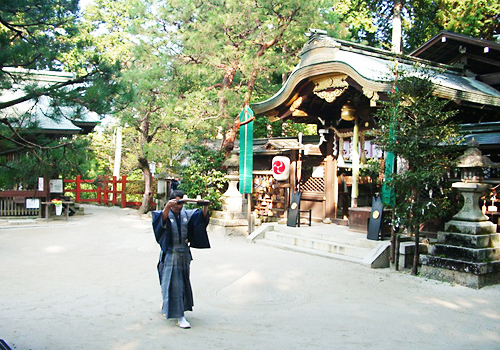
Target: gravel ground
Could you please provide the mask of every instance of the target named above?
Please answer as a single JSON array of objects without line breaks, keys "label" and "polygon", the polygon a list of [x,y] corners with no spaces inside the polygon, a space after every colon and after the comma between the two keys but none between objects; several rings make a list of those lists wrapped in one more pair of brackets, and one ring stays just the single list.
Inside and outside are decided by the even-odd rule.
[{"label": "gravel ground", "polygon": [[[85,216],[73,216],[67,221],[39,221],[22,225],[0,221],[0,337],[13,349],[31,350],[104,349],[110,350],[201,349],[356,349],[409,349],[500,350],[500,285],[485,287],[479,290],[426,279],[387,269],[369,269],[358,264],[335,260],[249,243],[245,237],[210,236],[212,248],[207,250],[193,250],[191,273],[195,304],[194,311],[186,314],[192,329],[177,328],[173,320],[166,320],[160,313],[161,294],[156,270],[159,248],[154,239],[149,217],[137,215],[134,210],[85,205]],[[335,225],[325,225],[325,229],[335,231]]]}]

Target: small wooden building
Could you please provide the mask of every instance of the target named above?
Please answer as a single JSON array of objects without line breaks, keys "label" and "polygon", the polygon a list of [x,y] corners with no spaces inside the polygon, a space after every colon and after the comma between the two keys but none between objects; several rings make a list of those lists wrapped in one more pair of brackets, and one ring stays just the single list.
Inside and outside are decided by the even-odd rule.
[{"label": "small wooden building", "polygon": [[[36,128],[30,128],[29,132],[35,134],[41,134],[54,139],[80,134],[89,134],[100,122],[100,116],[96,113],[83,108],[79,109],[63,106],[58,107],[59,118],[49,118],[48,115],[54,114],[54,106],[51,106],[51,99],[47,96],[41,96],[36,99],[27,100],[2,109],[0,113],[2,118],[7,118],[12,121],[12,125],[20,135],[26,136],[24,131],[31,125],[36,125]],[[42,174],[36,174],[40,176],[38,184],[31,184],[31,187],[22,190],[12,189],[0,189],[0,216],[36,216],[40,214],[40,202],[47,201],[52,197],[49,187],[50,179]],[[1,91],[0,102],[6,103],[24,97],[25,93],[23,89],[27,84],[34,84],[47,87],[68,81],[74,77],[73,73],[50,71],[30,70],[26,69],[2,67],[2,71],[12,77],[13,83],[12,89]],[[17,160],[23,151],[14,150],[10,152],[4,152],[0,157],[0,165],[4,165],[8,162]]]}]

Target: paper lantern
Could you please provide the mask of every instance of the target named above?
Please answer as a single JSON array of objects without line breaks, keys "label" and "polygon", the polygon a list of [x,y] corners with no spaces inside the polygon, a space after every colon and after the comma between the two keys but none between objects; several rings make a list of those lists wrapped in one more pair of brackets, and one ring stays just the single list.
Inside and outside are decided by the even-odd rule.
[{"label": "paper lantern", "polygon": [[290,159],[287,157],[281,156],[277,156],[273,158],[272,163],[272,170],[274,179],[278,181],[283,181],[287,180],[289,176],[290,166]]}]

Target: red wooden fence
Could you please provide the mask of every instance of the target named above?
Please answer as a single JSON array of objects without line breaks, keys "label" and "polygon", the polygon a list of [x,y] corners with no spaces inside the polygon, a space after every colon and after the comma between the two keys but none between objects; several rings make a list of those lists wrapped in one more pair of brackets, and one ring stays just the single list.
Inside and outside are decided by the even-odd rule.
[{"label": "red wooden fence", "polygon": [[[73,189],[65,185],[64,193],[74,193],[74,200],[78,203],[91,202],[106,205],[115,205],[119,204],[122,208],[129,207],[136,207],[141,205],[141,202],[133,201],[127,201],[127,183],[131,182],[128,180],[126,175],[121,176],[120,180],[115,176],[111,177],[107,176],[102,177],[98,176],[97,187],[93,189],[83,188],[85,184],[94,184],[96,180],[90,180],[82,179],[79,174],[75,179],[65,179],[62,181],[66,184],[74,183]],[[90,195],[91,199],[88,195],[82,196],[85,193],[93,193],[94,195]],[[155,204],[152,200],[153,196],[151,196],[151,205],[154,206]],[[128,194],[143,194],[141,193],[130,193],[130,190]]]},{"label": "red wooden fence", "polygon": [[[64,194],[73,193],[74,201],[78,203],[90,202],[105,205],[119,205],[123,208],[128,207],[139,207],[142,203],[139,201],[127,201],[127,195],[138,195],[142,198],[142,192],[137,192],[132,189],[131,183],[138,182],[142,185],[143,181],[128,180],[125,175],[120,178],[106,176],[98,178],[97,182],[94,180],[86,180],[78,176],[74,179],[64,179]],[[0,191],[0,216],[40,216],[40,207],[27,209],[27,199],[38,199],[40,203],[45,200],[48,201],[58,195],[49,193],[49,189],[47,185],[45,191],[32,190],[8,191]],[[154,193],[150,195],[150,208],[156,207],[156,203],[153,201]],[[85,185],[96,183],[96,186],[85,186]]]}]

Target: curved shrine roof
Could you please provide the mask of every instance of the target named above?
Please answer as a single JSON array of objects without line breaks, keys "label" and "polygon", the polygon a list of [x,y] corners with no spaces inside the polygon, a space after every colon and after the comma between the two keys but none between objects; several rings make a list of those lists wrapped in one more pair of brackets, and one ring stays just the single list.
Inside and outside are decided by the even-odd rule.
[{"label": "curved shrine roof", "polygon": [[283,108],[294,96],[298,86],[327,76],[346,75],[364,92],[369,91],[379,94],[386,94],[391,90],[396,63],[398,69],[410,75],[428,75],[435,86],[435,95],[447,99],[474,104],[480,106],[489,106],[500,107],[500,92],[493,88],[471,77],[466,77],[449,66],[407,56],[401,56],[388,51],[336,39],[320,34],[313,34],[301,52],[301,60],[280,90],[273,96],[267,100],[251,105],[256,115],[263,115],[275,109]]}]

